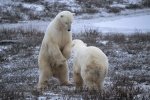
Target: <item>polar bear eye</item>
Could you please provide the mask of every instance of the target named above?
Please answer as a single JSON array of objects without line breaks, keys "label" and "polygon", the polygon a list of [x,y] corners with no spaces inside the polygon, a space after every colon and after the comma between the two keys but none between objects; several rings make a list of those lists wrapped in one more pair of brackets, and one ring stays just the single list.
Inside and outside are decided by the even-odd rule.
[{"label": "polar bear eye", "polygon": [[63,16],[64,15],[59,16],[62,18]]}]

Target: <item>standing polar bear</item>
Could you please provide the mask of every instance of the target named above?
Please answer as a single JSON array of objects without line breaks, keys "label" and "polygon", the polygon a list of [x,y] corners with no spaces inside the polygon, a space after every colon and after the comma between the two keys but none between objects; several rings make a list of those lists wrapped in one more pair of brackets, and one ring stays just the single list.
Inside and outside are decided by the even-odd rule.
[{"label": "standing polar bear", "polygon": [[74,58],[73,67],[73,78],[75,82],[76,86],[76,88],[81,88],[83,85],[90,90],[101,90],[103,87],[104,78],[106,77],[108,70],[108,59],[107,57],[99,48],[92,46],[87,47],[85,43],[82,41],[77,39],[72,41],[72,45],[74,49],[73,50],[75,54]]},{"label": "standing polar bear", "polygon": [[46,87],[47,85],[48,79],[52,77],[52,76],[58,78],[60,82],[62,85],[66,85],[69,84],[68,77],[68,73],[67,60],[70,56],[71,51],[72,35],[70,31],[71,31],[71,26],[73,19],[74,13],[72,13],[68,11],[62,11],[55,17],[49,25],[47,29],[44,37],[42,43],[39,54],[38,61],[40,75],[39,76],[38,89],[42,89]]}]

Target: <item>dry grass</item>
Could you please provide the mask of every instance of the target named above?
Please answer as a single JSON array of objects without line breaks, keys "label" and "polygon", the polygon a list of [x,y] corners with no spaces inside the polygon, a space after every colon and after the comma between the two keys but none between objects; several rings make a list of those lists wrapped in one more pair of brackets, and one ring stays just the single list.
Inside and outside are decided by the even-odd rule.
[{"label": "dry grass", "polygon": [[141,5],[137,4],[130,4],[125,7],[128,9],[141,9],[143,7]]},{"label": "dry grass", "polygon": [[[38,79],[38,71],[37,58],[39,50],[37,47],[39,47],[41,43],[44,33],[39,32],[35,30],[29,30],[25,31],[21,29],[12,29],[10,30],[6,29],[2,29],[0,32],[0,40],[17,40],[14,42],[9,42],[5,43],[0,41],[1,42],[0,46],[3,50],[0,53],[0,99],[5,100],[12,99],[10,100],[23,99],[38,99],[41,95],[47,99],[59,99],[57,98],[66,99],[86,99],[84,100],[90,99],[95,100],[99,99],[106,100],[104,99],[113,100],[133,100],[133,99],[137,100],[139,99],[148,100],[149,96],[149,87],[145,89],[140,85],[143,84],[146,86],[149,86],[149,77],[150,77],[149,70],[150,60],[149,56],[150,56],[149,52],[150,44],[149,46],[150,41],[150,37],[149,33],[145,34],[134,34],[129,36],[120,34],[104,35],[100,33],[95,30],[87,30],[84,34],[77,36],[72,37],[75,38],[81,39],[89,45],[93,45],[99,47],[105,52],[109,59],[109,63],[110,63],[108,76],[106,80],[105,87],[105,91],[97,91],[80,90],[75,90],[74,87],[76,86],[60,86],[58,82],[55,79],[49,80],[49,87],[42,93],[36,91],[34,87],[36,86]],[[69,64],[69,70],[73,66],[71,61]],[[107,43],[102,45],[101,41],[108,41]],[[70,74],[72,74],[72,70],[70,70]],[[2,47],[8,47],[4,49]],[[135,53],[130,53],[132,51]],[[72,76],[69,77],[72,79]]]},{"label": "dry grass", "polygon": [[119,7],[111,7],[107,6],[106,9],[107,7],[107,12],[110,13],[120,13],[122,9],[123,10],[125,10]]}]

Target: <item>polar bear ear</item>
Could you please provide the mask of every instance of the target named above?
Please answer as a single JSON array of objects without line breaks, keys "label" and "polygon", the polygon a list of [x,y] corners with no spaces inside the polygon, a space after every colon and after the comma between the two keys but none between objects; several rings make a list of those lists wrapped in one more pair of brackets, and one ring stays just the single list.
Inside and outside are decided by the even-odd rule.
[{"label": "polar bear ear", "polygon": [[87,46],[86,42],[85,44],[84,42],[85,46]]}]

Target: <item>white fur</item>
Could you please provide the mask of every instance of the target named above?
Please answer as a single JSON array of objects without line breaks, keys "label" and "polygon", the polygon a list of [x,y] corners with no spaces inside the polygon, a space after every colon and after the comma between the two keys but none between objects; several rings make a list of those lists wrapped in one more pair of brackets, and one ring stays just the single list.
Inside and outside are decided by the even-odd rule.
[{"label": "white fur", "polygon": [[70,56],[71,49],[72,35],[70,31],[67,30],[71,30],[71,26],[73,19],[73,13],[72,13],[68,11],[61,11],[48,26],[47,31],[46,29],[45,35],[42,42],[41,48],[39,54],[38,61],[40,74],[39,79],[38,88],[44,88],[46,85],[49,78],[53,76],[57,78],[58,78],[61,83],[61,84],[65,84],[65,85],[69,83],[68,80],[68,74],[67,61],[66,61]]},{"label": "white fur", "polygon": [[83,41],[79,40],[73,40],[72,44],[74,49],[73,50],[75,53],[73,64],[73,77],[77,88],[80,87],[84,86],[90,89],[102,89],[103,87],[104,78],[106,77],[108,70],[108,59],[107,57],[99,48],[92,46],[87,47],[85,43]]}]

